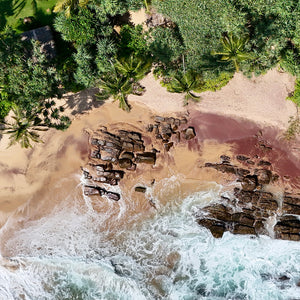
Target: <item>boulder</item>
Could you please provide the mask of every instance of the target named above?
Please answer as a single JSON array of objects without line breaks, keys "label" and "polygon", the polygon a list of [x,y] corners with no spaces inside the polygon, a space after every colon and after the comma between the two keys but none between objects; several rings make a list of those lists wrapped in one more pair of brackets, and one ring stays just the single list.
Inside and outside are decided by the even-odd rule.
[{"label": "boulder", "polygon": [[123,169],[128,169],[132,167],[132,160],[129,158],[122,158],[118,160],[119,167]]},{"label": "boulder", "polygon": [[289,215],[285,215],[287,216],[281,216],[274,227],[275,237],[280,239],[284,239],[296,241],[300,241],[300,221],[298,217]]},{"label": "boulder", "polygon": [[242,189],[242,190],[247,191],[252,191],[256,189],[257,185],[257,178],[256,176],[248,175],[244,177],[243,178],[241,183]]},{"label": "boulder", "polygon": [[230,162],[230,157],[226,155],[222,155],[220,156],[221,162],[221,163],[228,162]]},{"label": "boulder", "polygon": [[257,165],[260,166],[269,166],[272,164],[269,162],[264,160],[260,160]]},{"label": "boulder", "polygon": [[168,152],[173,145],[173,142],[168,142],[170,143],[165,143],[164,146],[165,150]]},{"label": "boulder", "polygon": [[270,170],[262,169],[257,169],[254,171],[254,175],[258,176],[257,177],[258,184],[269,184],[272,178],[272,172]]},{"label": "boulder", "polygon": [[165,118],[160,116],[155,116],[154,119],[155,122],[160,123],[165,121]]},{"label": "boulder", "polygon": [[124,152],[120,155],[120,159],[127,158],[133,160],[134,158],[134,153],[132,152]]},{"label": "boulder", "polygon": [[120,200],[120,194],[113,192],[108,191],[105,195],[111,200],[118,201]]},{"label": "boulder", "polygon": [[156,153],[150,152],[146,152],[142,153],[138,153],[136,156],[136,163],[141,163],[152,164],[154,165],[156,161]]},{"label": "boulder", "polygon": [[198,219],[197,221],[199,225],[205,227],[210,230],[211,234],[216,238],[221,238],[226,230],[226,226],[224,222],[218,220],[212,219]]},{"label": "boulder", "polygon": [[193,127],[189,127],[183,131],[184,135],[184,137],[186,140],[190,140],[193,139],[196,135],[195,131]]},{"label": "boulder", "polygon": [[242,155],[238,155],[237,154],[236,159],[243,162],[249,160],[249,157]]},{"label": "boulder", "polygon": [[135,189],[136,193],[137,192],[145,193],[146,191],[146,187],[138,186],[136,186]]},{"label": "boulder", "polygon": [[282,209],[283,213],[287,214],[291,214],[300,215],[300,197],[298,197],[290,195],[285,195],[283,201],[282,205]]}]

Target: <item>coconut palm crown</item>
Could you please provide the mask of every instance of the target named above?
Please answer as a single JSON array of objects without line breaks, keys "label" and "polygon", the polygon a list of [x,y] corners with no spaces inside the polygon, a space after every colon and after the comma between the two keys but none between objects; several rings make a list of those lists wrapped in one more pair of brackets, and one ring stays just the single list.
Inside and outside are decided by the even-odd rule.
[{"label": "coconut palm crown", "polygon": [[217,52],[213,51],[211,55],[222,55],[221,60],[225,62],[233,62],[236,72],[239,72],[239,63],[245,60],[251,59],[252,57],[253,56],[245,51],[245,47],[249,40],[248,36],[245,38],[233,36],[233,35],[234,34],[230,33],[227,35],[223,35],[225,36],[221,39],[221,43],[223,48],[221,52]]},{"label": "coconut palm crown", "polygon": [[15,121],[11,123],[3,121],[2,123],[5,127],[1,129],[1,133],[10,135],[10,142],[8,146],[9,147],[19,142],[22,148],[32,148],[32,142],[44,142],[40,138],[37,131],[45,131],[49,129],[41,124],[35,113],[30,116],[25,116],[19,108],[16,106],[13,108],[14,116],[11,118]]}]

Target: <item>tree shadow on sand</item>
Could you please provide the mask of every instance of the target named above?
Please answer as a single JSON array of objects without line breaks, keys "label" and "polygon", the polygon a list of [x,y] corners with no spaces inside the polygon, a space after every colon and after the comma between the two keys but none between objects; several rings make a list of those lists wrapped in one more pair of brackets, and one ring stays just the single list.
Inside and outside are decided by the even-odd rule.
[{"label": "tree shadow on sand", "polygon": [[66,100],[66,107],[72,110],[71,114],[74,115],[79,114],[83,114],[93,109],[93,108],[97,108],[103,105],[105,101],[100,101],[96,98],[96,94],[99,92],[99,88],[90,88],[79,92],[75,94],[63,96]]}]

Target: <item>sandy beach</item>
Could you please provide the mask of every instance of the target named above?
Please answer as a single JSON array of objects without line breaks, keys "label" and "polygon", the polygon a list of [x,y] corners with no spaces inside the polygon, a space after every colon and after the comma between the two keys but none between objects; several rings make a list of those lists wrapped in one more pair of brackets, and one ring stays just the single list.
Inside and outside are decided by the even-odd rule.
[{"label": "sandy beach", "polygon": [[[297,113],[295,105],[285,99],[293,89],[294,78],[287,74],[274,70],[269,71],[266,75],[248,80],[240,73],[235,75],[228,85],[216,92],[206,92],[201,94],[202,99],[200,103],[192,103],[187,106],[183,107],[183,95],[169,93],[154,78],[152,74],[148,74],[141,82],[146,88],[146,93],[141,97],[130,95],[129,102],[132,106],[132,111],[128,113],[118,109],[118,103],[110,101],[103,103],[97,102],[94,96],[96,89],[85,90],[76,94],[67,94],[61,101],[65,101],[66,113],[73,121],[69,129],[64,132],[51,129],[42,135],[43,144],[37,144],[31,149],[21,149],[19,145],[8,148],[8,136],[3,136],[0,142],[0,215],[2,223],[10,212],[24,211],[28,202],[34,203],[38,212],[38,200],[47,194],[53,195],[58,186],[63,185],[67,197],[67,190],[79,184],[80,180],[80,166],[84,166],[87,162],[89,153],[88,144],[88,133],[102,125],[112,125],[123,128],[132,128],[143,131],[155,115],[170,116],[186,116],[195,128],[197,135],[197,143],[188,143],[180,145],[166,154],[160,154],[165,157],[160,160],[155,171],[156,178],[163,178],[179,172],[187,178],[193,179],[196,186],[199,179],[217,175],[213,172],[204,174],[198,166],[207,161],[216,162],[221,154],[240,153],[246,152],[247,145],[254,141],[254,137],[263,127],[262,137],[269,143],[273,143],[278,150],[272,159],[276,162],[275,168],[289,179],[293,177],[296,184],[299,179],[299,170],[300,144],[299,139],[289,143],[285,142],[281,137],[288,126],[288,120]],[[131,185],[135,184],[134,176],[129,176],[126,183],[132,181]],[[146,172],[149,180],[154,176],[151,172]],[[51,202],[51,208],[56,204],[55,199]],[[171,167],[163,168],[166,164]],[[165,171],[158,172],[160,168]],[[233,142],[237,148],[233,148]]]}]

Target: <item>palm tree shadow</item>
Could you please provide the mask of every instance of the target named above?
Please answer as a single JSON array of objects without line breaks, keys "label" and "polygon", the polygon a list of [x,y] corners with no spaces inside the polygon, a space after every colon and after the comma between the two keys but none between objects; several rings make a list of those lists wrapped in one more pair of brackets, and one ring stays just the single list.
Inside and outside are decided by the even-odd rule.
[{"label": "palm tree shadow", "polygon": [[103,105],[105,101],[101,101],[97,100],[96,94],[99,92],[99,88],[90,88],[71,95],[67,95],[64,97],[66,100],[66,108],[72,110],[71,114],[74,115],[79,114],[83,114],[93,109],[93,108],[97,108]]}]

